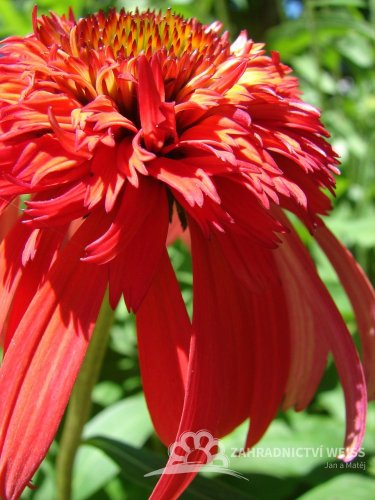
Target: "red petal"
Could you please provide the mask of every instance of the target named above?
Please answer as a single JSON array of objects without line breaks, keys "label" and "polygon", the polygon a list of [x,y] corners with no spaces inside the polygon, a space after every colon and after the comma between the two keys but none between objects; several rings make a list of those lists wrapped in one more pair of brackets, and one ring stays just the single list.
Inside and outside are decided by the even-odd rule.
[{"label": "red petal", "polygon": [[[346,423],[345,453],[341,458],[348,461],[354,458],[360,449],[364,434],[365,426],[367,403],[366,384],[361,364],[354,343],[340,314],[327,290],[317,274],[314,263],[306,249],[298,238],[295,232],[291,231],[288,235],[283,236],[283,243],[276,252],[278,259],[282,259],[284,263],[289,269],[290,279],[297,283],[303,280],[303,285],[298,289],[304,296],[311,309],[313,316],[320,317],[325,329],[317,329],[316,333],[327,343],[332,353],[343,388],[346,402]],[[283,224],[288,225],[287,220],[283,216]]]},{"label": "red petal", "polygon": [[16,222],[19,216],[19,209],[17,201],[12,201],[7,207],[0,215],[0,243],[4,237]]},{"label": "red petal", "polygon": [[224,206],[236,222],[236,226],[232,229],[237,231],[237,227],[241,229],[243,233],[247,235],[249,239],[253,239],[255,243],[274,249],[279,241],[277,237],[277,232],[283,232],[284,228],[277,220],[272,217],[269,213],[244,185],[242,185],[243,180],[239,177],[234,181],[223,178],[215,180],[219,195]]},{"label": "red petal", "polygon": [[[148,234],[143,225],[152,218],[157,218],[159,214],[159,205],[164,206],[165,191],[162,185],[151,179],[143,178],[138,188],[128,184],[118,212],[113,222],[107,231],[99,238],[86,247],[85,262],[93,262],[102,264],[109,262],[121,253],[139,232],[145,240],[148,239]],[[168,213],[164,219],[168,224]],[[165,209],[160,211],[165,215]]]},{"label": "red petal", "polygon": [[90,262],[105,263],[110,261],[110,288],[111,304],[115,305],[119,298],[119,291],[123,291],[127,307],[131,310],[136,311],[144,297],[150,284],[166,243],[169,220],[167,196],[163,186],[152,179],[142,178],[138,189],[128,184],[121,207],[112,225],[106,233],[86,248],[88,255],[83,260]]},{"label": "red petal", "polygon": [[247,58],[242,60],[236,57],[237,58],[232,58],[225,61],[219,65],[217,71],[209,88],[221,94],[223,94],[234,86],[246,70],[248,62]]},{"label": "red petal", "polygon": [[275,255],[280,277],[285,285],[284,289],[288,305],[291,340],[291,365],[287,385],[285,399],[283,403],[283,410],[293,406],[298,410],[302,410],[309,404],[315,393],[326,367],[328,350],[327,341],[318,333],[326,329],[325,318],[314,313],[306,296],[304,280],[295,278],[295,274],[286,260],[282,258],[283,253],[276,250]]},{"label": "red petal", "polygon": [[55,226],[68,223],[87,214],[87,210],[84,206],[83,202],[86,186],[81,182],[76,182],[67,186],[63,186],[54,193],[49,193],[49,199],[43,199],[41,195],[26,202],[27,208],[26,215],[31,218],[27,222],[34,227],[39,227],[42,220],[44,221],[43,227],[46,224]]},{"label": "red petal", "polygon": [[368,395],[370,399],[375,399],[375,294],[370,282],[352,255],[335,237],[326,226],[322,225],[317,230],[315,234],[316,239],[331,262],[337,273],[348,295],[357,318],[362,347],[362,351],[364,366],[368,387]]},{"label": "red petal", "polygon": [[173,160],[166,158],[158,158],[149,163],[149,172],[158,179],[164,182],[172,188],[180,192],[190,206],[198,205],[201,208],[203,204],[205,195],[218,204],[220,203],[220,199],[217,193],[215,186],[205,171],[200,167],[198,162],[194,164],[194,161],[180,160]]},{"label": "red petal", "polygon": [[[254,332],[252,336],[252,348],[255,357],[252,377],[253,383],[253,391],[249,413],[250,417],[250,427],[246,441],[246,448],[250,448],[259,441],[276,415],[286,391],[286,385],[290,368],[290,329],[288,311],[283,288],[279,280],[271,280],[261,293],[252,292],[252,312],[254,320]],[[278,276],[276,268],[272,261],[268,264],[274,272],[275,276]]]},{"label": "red petal", "polygon": [[100,202],[105,198],[105,208],[107,212],[111,211],[116,201],[118,193],[124,182],[124,178],[119,176],[114,166],[116,163],[116,148],[109,147],[102,145],[96,151],[90,167],[92,177],[90,179],[87,189],[84,203],[87,208],[91,208]]},{"label": "red petal", "polygon": [[85,224],[81,227],[55,263],[49,274],[48,279],[36,295],[20,322],[5,356],[0,371],[0,384],[2,397],[0,403],[0,480],[1,496],[9,500],[18,498],[44,457],[53,439],[66,405],[75,379],[83,359],[96,319],[105,290],[107,273],[104,266],[94,266],[80,262],[79,258],[86,240],[87,235],[97,230],[97,222],[95,218],[90,228]]},{"label": "red petal", "polygon": [[12,301],[22,276],[22,253],[25,245],[33,229],[27,227],[19,221],[8,234],[6,238],[1,242],[0,249],[0,322],[2,345],[4,340],[6,322]]},{"label": "red petal", "polygon": [[175,438],[181,416],[185,389],[188,357],[191,333],[191,325],[171,263],[165,250],[151,286],[136,315],[139,353],[143,385],[147,402],[156,431],[165,444],[169,445]]},{"label": "red petal", "polygon": [[[261,293],[256,294],[246,289],[237,278],[221,252],[220,245],[212,234],[211,239],[205,239],[193,221],[189,219],[192,241],[194,284],[194,304],[193,331],[189,358],[188,377],[183,413],[177,437],[186,431],[196,432],[205,428],[216,438],[226,434],[251,415],[251,433],[249,443],[259,439],[275,415],[284,393],[289,360],[288,351],[289,347],[286,312],[281,286],[271,286]],[[194,477],[195,473],[171,476],[167,474],[160,479],[152,498],[177,498]],[[270,258],[269,265],[273,266]]]},{"label": "red petal", "polygon": [[140,56],[138,59],[138,101],[140,118],[145,142],[147,149],[152,150],[154,146],[159,147],[163,145],[164,137],[160,137],[160,133],[158,133],[158,128],[161,123],[165,121],[165,117],[161,111],[161,97],[158,89],[156,85],[152,70],[148,61],[145,56]]},{"label": "red petal", "polygon": [[[34,230],[23,223],[20,219],[0,245],[0,314],[1,336],[5,350],[11,339],[14,328],[8,322],[12,323],[10,318],[18,314],[22,315],[30,301],[44,280],[53,260],[55,252],[64,238],[66,232],[61,227],[61,232],[53,231],[45,231],[39,241],[36,256],[23,265],[22,260],[26,246]],[[12,313],[9,318],[9,310]]]},{"label": "red petal", "polygon": [[[19,268],[20,276],[19,282],[13,282],[18,287],[14,294],[8,319],[7,327],[5,331],[4,351],[6,352],[9,344],[12,339],[19,322],[25,313],[38,290],[44,283],[47,274],[56,257],[56,254],[66,234],[65,228],[61,228],[61,232],[52,231],[44,230],[46,231],[34,230],[33,232],[37,238],[35,245],[34,253],[30,256],[30,259]],[[24,259],[24,251],[20,257]],[[15,254],[13,258],[17,258]]]},{"label": "red petal", "polygon": [[126,177],[135,188],[139,186],[138,172],[144,175],[148,175],[148,171],[145,166],[145,163],[155,158],[154,154],[144,149],[141,145],[142,136],[140,130],[133,138],[125,137],[117,147],[117,153],[116,164],[118,172],[121,177]]}]

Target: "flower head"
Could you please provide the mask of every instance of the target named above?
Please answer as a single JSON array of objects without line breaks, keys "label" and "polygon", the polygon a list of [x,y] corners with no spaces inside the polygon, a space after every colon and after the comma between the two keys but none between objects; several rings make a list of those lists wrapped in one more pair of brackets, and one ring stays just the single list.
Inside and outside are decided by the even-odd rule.
[{"label": "flower head", "polygon": [[[54,15],[37,17],[35,9],[33,19],[34,33],[24,38],[10,37],[2,43],[0,65],[0,207],[3,211],[27,194],[23,214],[6,234],[0,246],[0,311],[5,354],[0,373],[0,488],[3,499],[17,498],[43,459],[54,436],[87,347],[107,285],[113,308],[123,295],[128,308],[136,313],[141,369],[147,401],[158,434],[167,445],[184,432],[206,429],[219,438],[250,416],[251,425],[245,446],[251,446],[261,438],[280,406],[304,409],[312,398],[323,373],[328,352],[332,352],[344,389],[347,409],[346,460],[354,458],[363,437],[366,408],[365,380],[356,348],[335,305],[318,276],[314,264],[282,210],[294,212],[314,234],[335,267],[356,312],[364,348],[364,361],[369,391],[375,394],[374,292],[354,260],[325,227],[319,216],[328,213],[331,204],[323,189],[333,191],[338,164],[317,110],[301,100],[296,80],[275,52],[267,57],[261,44],[252,42],[243,31],[232,45],[219,22],[208,26],[168,13],[101,12],[83,19]],[[190,321],[166,250],[167,232],[177,222],[180,232],[191,233],[194,284],[194,314]],[[195,474],[160,478],[154,498],[171,498],[183,492]]]}]

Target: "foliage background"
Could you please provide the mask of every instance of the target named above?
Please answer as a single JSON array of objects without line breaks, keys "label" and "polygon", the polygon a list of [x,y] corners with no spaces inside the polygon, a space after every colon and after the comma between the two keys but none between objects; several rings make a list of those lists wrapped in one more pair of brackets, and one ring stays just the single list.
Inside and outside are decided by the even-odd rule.
[{"label": "foliage background", "polygon": [[[352,251],[372,279],[375,275],[374,243],[375,233],[375,0],[189,0],[102,0],[69,0],[77,17],[103,8],[124,6],[128,9],[154,7],[164,9],[168,7],[188,17],[194,16],[207,23],[219,18],[235,37],[241,29],[248,29],[249,35],[257,41],[266,41],[268,50],[280,50],[282,60],[293,67],[300,80],[305,99],[323,110],[323,121],[332,134],[332,143],[342,158],[342,174],[337,181],[335,208],[327,223]],[[320,389],[309,410],[301,414],[290,412],[277,418],[258,447],[258,457],[231,458],[230,466],[247,477],[249,482],[227,476],[209,477],[199,476],[182,498],[217,499],[237,498],[318,500],[322,498],[349,499],[375,499],[375,407],[371,406],[363,454],[349,468],[328,455],[327,448],[341,447],[344,428],[344,412],[342,396],[333,365],[329,366]],[[140,379],[133,319],[128,315],[123,305],[117,311],[109,347],[100,379],[94,390],[92,416],[86,427],[75,465],[73,500],[121,500],[146,498],[155,483],[142,475],[164,465],[167,453],[153,432],[143,397]],[[59,13],[67,12],[67,0],[0,0],[0,37],[31,32],[31,9],[36,2],[40,13],[51,9]],[[331,291],[352,331],[356,335],[353,314],[332,270],[307,233],[301,228],[302,236],[316,258],[321,275]],[[59,444],[58,437],[35,479],[38,489],[24,493],[24,499],[49,500],[54,499],[54,463]],[[189,260],[183,247],[178,245],[170,250],[186,302],[191,305],[191,270]],[[316,450],[321,446],[323,451],[318,456],[282,458],[266,456],[266,449],[272,449],[275,456],[281,448],[311,447]],[[241,449],[246,432],[242,427],[223,440],[229,455],[231,448]],[[94,436],[104,436],[115,440],[92,439]]]}]

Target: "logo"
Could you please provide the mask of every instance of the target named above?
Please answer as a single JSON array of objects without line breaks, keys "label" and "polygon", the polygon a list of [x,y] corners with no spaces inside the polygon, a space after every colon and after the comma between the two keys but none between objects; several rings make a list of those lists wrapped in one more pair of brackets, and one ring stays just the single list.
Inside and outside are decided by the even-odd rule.
[{"label": "logo", "polygon": [[148,473],[143,477],[165,474],[181,474],[201,471],[201,470],[230,475],[247,480],[248,479],[235,471],[229,469],[229,459],[225,453],[225,446],[217,439],[213,437],[211,433],[206,430],[201,430],[197,432],[185,432],[168,448],[169,459],[166,467]]}]

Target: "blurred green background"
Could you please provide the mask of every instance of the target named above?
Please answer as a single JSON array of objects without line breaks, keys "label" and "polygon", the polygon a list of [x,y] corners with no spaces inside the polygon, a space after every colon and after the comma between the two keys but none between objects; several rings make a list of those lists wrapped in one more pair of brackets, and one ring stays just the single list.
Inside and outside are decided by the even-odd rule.
[{"label": "blurred green background", "polygon": [[[331,140],[342,161],[342,175],[338,178],[334,212],[326,222],[351,250],[371,278],[375,276],[374,242],[375,236],[375,0],[230,0],[111,1],[105,0],[0,0],[0,38],[16,34],[28,34],[31,30],[31,9],[36,2],[40,13],[51,9],[59,13],[66,12],[69,3],[78,17],[97,10],[111,7],[172,9],[188,17],[197,17],[205,24],[219,18],[234,37],[243,29],[247,29],[250,37],[267,43],[267,49],[280,51],[282,61],[292,66],[300,80],[305,100],[323,109],[323,121],[332,134]],[[262,441],[249,457],[230,458],[230,467],[248,478],[249,482],[229,476],[211,477],[201,475],[181,498],[188,499],[233,499],[237,498],[318,500],[323,499],[375,499],[375,406],[370,407],[367,435],[361,455],[350,466],[346,466],[331,456],[342,444],[345,423],[342,394],[333,365],[329,366],[319,391],[308,411],[299,414],[289,412],[277,418]],[[84,440],[77,457],[74,478],[74,500],[107,500],[146,499],[156,481],[142,476],[148,472],[164,466],[167,453],[154,434],[144,401],[140,381],[134,323],[123,305],[117,311],[110,344],[100,379],[94,390],[92,418],[85,427]],[[356,335],[353,314],[334,273],[309,236],[301,229],[303,238],[315,256],[321,276],[328,286],[352,332]],[[54,500],[54,462],[58,449],[58,437],[35,479],[38,489],[25,492],[23,499]],[[178,245],[170,250],[186,302],[191,305],[191,269],[184,246]],[[243,446],[246,431],[242,427],[223,440],[228,455]],[[302,457],[277,457],[281,449],[298,452]],[[116,440],[90,439],[95,436],[102,436]],[[117,446],[118,441],[125,443],[122,447]]]}]

